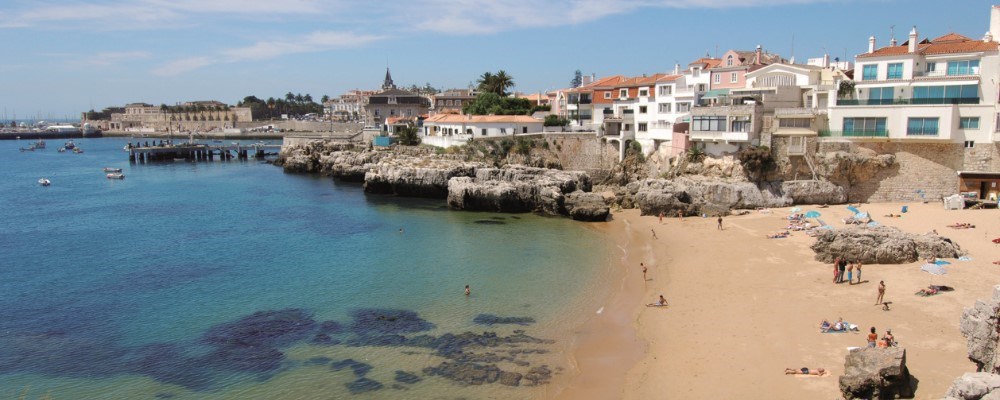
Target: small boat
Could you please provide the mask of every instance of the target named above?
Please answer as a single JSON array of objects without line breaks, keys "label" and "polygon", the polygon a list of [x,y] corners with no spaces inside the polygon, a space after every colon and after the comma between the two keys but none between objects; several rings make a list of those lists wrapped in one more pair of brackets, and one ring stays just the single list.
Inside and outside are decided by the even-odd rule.
[{"label": "small boat", "polygon": [[109,173],[106,175],[107,179],[116,179],[121,180],[125,178],[125,175],[121,173]]},{"label": "small boat", "polygon": [[47,179],[45,178],[41,178],[38,180],[38,184],[42,186],[50,186],[51,182]]},{"label": "small boat", "polygon": [[35,147],[33,145],[26,148],[23,147],[21,148],[20,149],[21,152],[30,151],[34,151],[35,149]]},{"label": "small boat", "polygon": [[123,169],[119,168],[106,167],[102,169],[104,170],[103,171],[107,173],[121,173]]},{"label": "small boat", "polygon": [[44,149],[46,148],[46,144],[44,140],[40,139],[33,145],[36,149]]},{"label": "small boat", "polygon": [[75,144],[71,139],[64,144],[65,149],[71,150],[75,149],[76,145]]},{"label": "small boat", "polygon": [[57,151],[61,153],[65,152],[66,150],[66,148],[64,147],[60,147]]},{"label": "small boat", "polygon": [[78,148],[73,148],[73,152],[77,154],[85,153],[84,152],[81,148],[76,147]]}]

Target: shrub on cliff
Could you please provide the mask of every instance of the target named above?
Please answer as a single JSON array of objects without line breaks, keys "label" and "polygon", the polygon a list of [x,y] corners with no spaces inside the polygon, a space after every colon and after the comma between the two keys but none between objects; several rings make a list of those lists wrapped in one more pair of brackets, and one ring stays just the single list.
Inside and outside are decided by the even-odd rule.
[{"label": "shrub on cliff", "polygon": [[421,141],[417,133],[418,129],[413,126],[407,126],[401,127],[396,129],[396,135],[398,139],[399,144],[408,146],[412,146],[419,145]]},{"label": "shrub on cliff", "polygon": [[763,179],[767,173],[776,168],[776,164],[771,154],[769,146],[751,146],[739,151],[738,157],[747,175],[747,178],[754,181],[759,181]]},{"label": "shrub on cliff", "polygon": [[543,125],[547,127],[554,126],[566,126],[569,124],[569,120],[563,117],[556,115],[549,115],[545,117]]}]

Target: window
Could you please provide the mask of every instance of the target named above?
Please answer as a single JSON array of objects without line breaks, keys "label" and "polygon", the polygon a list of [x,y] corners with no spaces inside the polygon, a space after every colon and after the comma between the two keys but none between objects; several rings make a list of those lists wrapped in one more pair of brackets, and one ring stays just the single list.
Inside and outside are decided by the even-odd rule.
[{"label": "window", "polygon": [[968,149],[974,148],[975,144],[975,142],[973,141],[965,141],[964,143],[964,147]]},{"label": "window", "polygon": [[500,134],[506,134],[506,128],[500,128]]},{"label": "window", "polygon": [[631,129],[631,124],[624,124],[624,126],[623,130],[626,131],[630,131]]},{"label": "window", "polygon": [[751,122],[749,117],[737,117],[739,118],[734,118],[731,124],[731,132],[750,132]]},{"label": "window", "polygon": [[664,96],[673,94],[672,93],[672,86],[660,86],[659,89],[659,95]]},{"label": "window", "polygon": [[873,88],[869,89],[869,99],[868,104],[879,105],[892,104],[894,88],[890,87],[884,87],[882,88]]},{"label": "window", "polygon": [[809,128],[811,122],[809,118],[780,118],[779,121],[779,128]]},{"label": "window", "polygon": [[658,105],[660,114],[661,113],[670,113],[671,111],[671,104],[669,103],[663,103]]},{"label": "window", "polygon": [[931,73],[936,71],[936,63],[929,63],[927,64],[926,65],[926,71],[927,73]]},{"label": "window", "polygon": [[640,106],[639,109],[639,113],[642,114],[646,114],[647,112],[647,106]]},{"label": "window", "polygon": [[445,103],[445,105],[450,106],[454,105],[453,104],[453,100],[446,100]]},{"label": "window", "polygon": [[907,126],[907,135],[923,136],[925,135],[932,136],[938,134],[938,118],[909,118]]},{"label": "window", "polygon": [[727,63],[726,61],[727,67],[729,67],[733,66],[733,56],[731,55],[730,54],[727,58]]},{"label": "window", "polygon": [[481,130],[481,134],[482,136],[486,136],[487,134],[487,130],[486,128],[482,128]]},{"label": "window", "polygon": [[619,92],[619,97],[623,98],[627,98],[628,96],[628,90],[626,89],[620,89]]},{"label": "window", "polygon": [[887,79],[902,79],[903,73],[903,63],[892,63],[888,64]]},{"label": "window", "polygon": [[466,134],[471,135],[473,134],[473,132],[472,128],[467,128],[466,130]]},{"label": "window", "polygon": [[719,83],[721,82],[721,75],[719,74],[715,74],[714,79],[714,83],[718,84]]},{"label": "window", "polygon": [[959,129],[979,129],[979,125],[980,119],[979,117],[960,117],[960,124]]},{"label": "window", "polygon": [[526,127],[522,127],[522,133],[528,133],[528,127],[524,126]]},{"label": "window", "polygon": [[644,97],[648,96],[648,89],[640,89],[639,92],[639,96]]},{"label": "window", "polygon": [[647,132],[647,123],[638,123],[637,128],[638,131],[641,132]]},{"label": "window", "polygon": [[730,75],[730,82],[732,83],[736,83],[737,81],[737,74],[736,72],[732,72]]},{"label": "window", "polygon": [[965,60],[963,61],[948,61],[947,66],[946,75],[950,76],[971,75],[975,75],[979,74],[979,60]]},{"label": "window", "polygon": [[872,64],[870,65],[863,65],[863,75],[862,80],[876,80],[878,73],[878,64]]},{"label": "window", "polygon": [[686,112],[690,111],[691,103],[677,103],[677,112]]},{"label": "window", "polygon": [[886,118],[873,117],[875,118],[844,118],[843,127],[844,136],[859,136],[856,134],[886,134]]},{"label": "window", "polygon": [[390,109],[390,115],[394,115],[396,114],[396,110],[394,109]]},{"label": "window", "polygon": [[605,92],[604,93],[604,98],[607,99],[611,99],[612,97],[612,93],[609,91]]},{"label": "window", "polygon": [[693,131],[725,131],[726,119],[724,116],[696,116],[692,118],[691,127]]},{"label": "window", "polygon": [[978,104],[979,93],[978,85],[971,85],[928,86],[918,86],[913,88],[912,102],[915,104]]}]

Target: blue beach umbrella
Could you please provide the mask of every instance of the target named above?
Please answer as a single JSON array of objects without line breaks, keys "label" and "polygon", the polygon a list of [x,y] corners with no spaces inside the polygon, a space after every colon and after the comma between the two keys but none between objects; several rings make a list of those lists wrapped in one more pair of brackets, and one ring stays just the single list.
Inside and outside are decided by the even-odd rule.
[{"label": "blue beach umbrella", "polygon": [[807,218],[817,218],[821,216],[821,214],[817,211],[813,210],[806,212],[804,216]]},{"label": "blue beach umbrella", "polygon": [[860,212],[860,210],[855,207],[851,206],[847,206],[847,209],[855,214],[861,213]]},{"label": "blue beach umbrella", "polygon": [[860,212],[858,214],[857,212],[854,216],[855,219],[862,219],[867,218],[869,217],[868,213],[864,213]]},{"label": "blue beach umbrella", "polygon": [[934,262],[937,265],[947,265],[951,264],[950,262],[943,260],[942,260],[939,259]]}]

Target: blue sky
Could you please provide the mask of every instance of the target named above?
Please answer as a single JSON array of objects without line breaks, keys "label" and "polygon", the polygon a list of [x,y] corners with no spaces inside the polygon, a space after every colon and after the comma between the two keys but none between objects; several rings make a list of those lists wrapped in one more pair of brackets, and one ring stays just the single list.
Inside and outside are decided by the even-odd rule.
[{"label": "blue sky", "polygon": [[0,60],[0,112],[24,118],[78,117],[79,112],[138,101],[156,104],[213,99],[233,104],[247,95],[279,97],[288,92],[335,96],[351,88],[373,89],[379,87],[387,62],[398,85],[429,83],[438,88],[465,87],[483,72],[504,69],[515,78],[517,91],[533,92],[565,87],[576,69],[600,76],[614,74],[636,75],[670,71],[675,63],[685,64],[707,53],[720,54],[729,48],[751,49],[758,45],[787,57],[793,52],[798,61],[828,53],[833,57],[865,52],[869,35],[875,35],[880,46],[888,42],[890,25],[895,25],[895,36],[903,41],[911,26],[916,25],[923,39],[953,31],[979,39],[988,29],[991,0],[593,0],[366,0],[167,0],[89,1],[5,0],[0,3],[0,37],[4,46]]}]

